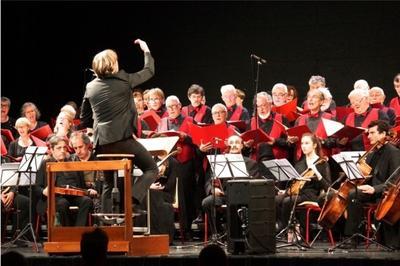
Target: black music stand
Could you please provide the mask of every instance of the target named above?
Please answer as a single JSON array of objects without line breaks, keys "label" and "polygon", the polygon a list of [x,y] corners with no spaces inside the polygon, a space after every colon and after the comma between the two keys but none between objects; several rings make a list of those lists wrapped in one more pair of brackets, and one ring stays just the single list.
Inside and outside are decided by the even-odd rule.
[{"label": "black music stand", "polygon": [[[273,159],[275,160],[263,161],[263,163],[270,171],[278,181],[289,181],[288,184],[296,180],[301,180],[302,178],[296,170],[290,163],[287,159]],[[304,243],[306,243],[302,235],[296,231],[296,226],[295,207],[296,209],[299,194],[295,195],[294,201],[292,201],[292,194],[290,194],[291,202],[293,202],[293,206],[289,218],[288,225],[277,234],[276,237],[278,240],[282,235],[291,231],[293,232],[293,239],[292,243],[284,244],[276,247],[280,248],[292,246],[296,246],[299,250],[304,250],[304,248],[309,247],[308,245],[304,246],[299,243],[299,238],[303,240]]]},{"label": "black music stand", "polygon": [[[359,180],[365,179],[365,178],[358,168],[356,164],[357,160],[356,156],[353,155],[354,151],[353,153],[342,153],[331,156],[340,166],[349,179],[354,185],[356,197],[357,199],[358,190],[356,181]],[[328,252],[332,252],[338,248],[345,243],[348,242],[357,237],[359,237],[367,241],[375,244],[382,248],[390,251],[392,249],[388,247],[377,242],[374,234],[374,238],[369,238],[360,233],[354,233],[354,234],[346,238],[337,244],[333,247],[328,249]],[[361,156],[363,152],[359,152]]]},{"label": "black music stand", "polygon": [[[249,178],[249,174],[248,174],[244,160],[242,154],[221,154],[217,155],[216,153],[213,155],[206,155],[211,167],[212,173],[212,178],[211,178],[213,193],[213,205],[210,219],[212,219],[214,225],[216,225],[216,221],[215,194],[215,186],[214,184],[217,178],[223,180],[238,178]],[[226,245],[218,240],[224,236],[219,237],[213,232],[211,239],[211,242],[226,246]],[[215,231],[215,228],[212,229]]]},{"label": "black music stand", "polygon": [[47,153],[47,147],[43,147],[29,146],[26,150],[18,169],[16,172],[17,180],[16,186],[29,186],[29,222],[12,241],[9,242],[10,247],[18,240],[30,243],[33,242],[25,238],[26,233],[29,232],[31,237],[32,237],[34,246],[37,252],[39,252],[38,248],[35,234],[33,229],[32,220],[32,187],[36,182],[36,174],[44,158]]}]

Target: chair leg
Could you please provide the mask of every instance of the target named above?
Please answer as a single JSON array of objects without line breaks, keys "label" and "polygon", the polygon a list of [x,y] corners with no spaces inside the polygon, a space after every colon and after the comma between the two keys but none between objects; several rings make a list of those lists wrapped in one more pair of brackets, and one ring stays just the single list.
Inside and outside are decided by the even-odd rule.
[{"label": "chair leg", "polygon": [[332,246],[335,246],[335,242],[333,237],[331,229],[326,229],[328,234],[328,236]]},{"label": "chair leg", "polygon": [[311,210],[310,208],[307,208],[306,215],[306,244],[309,245],[309,225],[310,221],[309,221],[310,219],[309,218]]}]

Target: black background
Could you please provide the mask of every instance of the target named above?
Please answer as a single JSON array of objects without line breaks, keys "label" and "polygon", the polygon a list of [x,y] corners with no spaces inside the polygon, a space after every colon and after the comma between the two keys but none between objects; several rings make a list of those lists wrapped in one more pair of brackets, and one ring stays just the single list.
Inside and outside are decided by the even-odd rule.
[{"label": "black background", "polygon": [[254,94],[254,66],[249,54],[256,54],[269,61],[260,70],[260,90],[270,91],[273,85],[278,82],[295,85],[303,98],[307,90],[309,76],[318,74],[327,78],[327,84],[339,105],[347,104],[347,95],[357,79],[366,79],[371,86],[381,86],[385,91],[388,99],[394,96],[393,78],[400,70],[400,4],[395,2],[312,2],[2,2],[1,94],[12,99],[11,115],[18,118],[20,106],[27,101],[34,101],[43,113],[42,121],[55,116],[62,105],[71,99],[80,104],[84,91],[84,87],[90,76],[84,69],[91,67],[91,60],[96,53],[107,48],[115,49],[120,56],[120,67],[129,72],[137,71],[144,65],[141,50],[132,43],[135,38],[146,40],[156,61],[156,75],[149,81],[143,84],[141,88],[161,87],[167,95],[175,94],[187,105],[186,90],[193,83],[198,83],[206,89],[207,103],[211,105],[220,101],[220,85],[231,83],[245,90],[248,95],[245,104],[250,108],[250,99]]}]

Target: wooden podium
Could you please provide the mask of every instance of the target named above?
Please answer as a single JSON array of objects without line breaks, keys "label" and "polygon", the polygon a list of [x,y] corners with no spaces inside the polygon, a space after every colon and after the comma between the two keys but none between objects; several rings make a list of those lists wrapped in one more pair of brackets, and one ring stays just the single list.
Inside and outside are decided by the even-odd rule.
[{"label": "wooden podium", "polygon": [[49,194],[48,205],[48,242],[44,242],[44,250],[49,253],[80,253],[80,242],[82,233],[93,230],[93,227],[72,227],[54,226],[56,209],[54,188],[55,184],[55,172],[74,171],[119,170],[124,170],[124,182],[125,192],[124,196],[125,216],[125,223],[121,226],[106,226],[100,228],[106,232],[109,238],[108,251],[113,252],[124,253],[128,255],[140,256],[147,255],[164,255],[169,253],[169,235],[133,236],[133,220],[126,217],[132,217],[131,169],[132,165],[130,160],[109,160],[105,161],[69,162],[47,163],[47,177]]}]

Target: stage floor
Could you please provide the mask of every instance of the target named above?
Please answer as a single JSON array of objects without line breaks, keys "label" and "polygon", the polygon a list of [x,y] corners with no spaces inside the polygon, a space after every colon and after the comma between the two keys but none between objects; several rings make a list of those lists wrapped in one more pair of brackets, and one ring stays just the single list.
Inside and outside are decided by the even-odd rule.
[{"label": "stage floor", "polygon": [[[328,250],[330,246],[327,242],[317,241],[312,248],[299,249],[295,246],[278,248],[275,254],[259,254],[255,255],[241,254],[235,255],[227,253],[230,266],[235,265],[244,265],[248,266],[253,265],[305,265],[309,266],[316,265],[347,265],[351,266],[380,265],[378,266],[388,265],[393,266],[400,265],[400,251],[385,251],[375,245],[370,245],[368,249],[361,245],[356,249],[347,250],[338,248],[330,252]],[[198,254],[204,246],[204,242],[187,242],[183,245],[177,240],[172,247],[171,245],[169,255],[164,256],[133,257],[121,255],[109,255],[109,265],[181,265],[196,266]],[[43,251],[42,245],[39,243],[39,254],[29,247],[14,247],[8,248],[2,247],[1,252],[3,253],[9,250],[14,250],[23,254],[28,260],[28,265],[55,265],[59,266],[66,265],[70,266],[75,265],[79,265],[81,260],[79,255],[49,255]],[[283,243],[277,242],[277,247]]]}]

